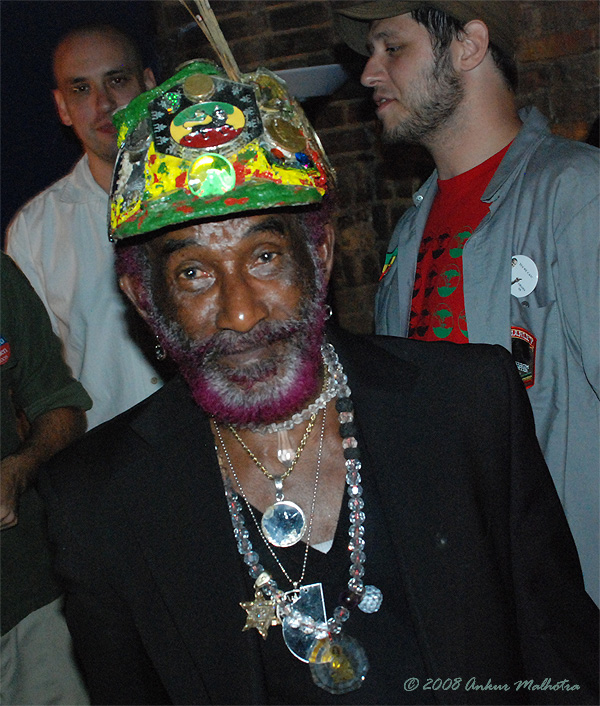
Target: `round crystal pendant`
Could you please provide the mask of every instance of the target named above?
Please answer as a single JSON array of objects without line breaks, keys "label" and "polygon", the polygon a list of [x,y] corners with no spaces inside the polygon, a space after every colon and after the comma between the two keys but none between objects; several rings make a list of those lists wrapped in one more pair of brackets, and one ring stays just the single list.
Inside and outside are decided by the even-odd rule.
[{"label": "round crystal pendant", "polygon": [[279,547],[287,547],[292,546],[301,540],[305,533],[306,529],[306,521],[304,512],[298,505],[292,502],[284,500],[275,503],[266,509],[261,522],[262,530],[266,539],[273,545]]}]

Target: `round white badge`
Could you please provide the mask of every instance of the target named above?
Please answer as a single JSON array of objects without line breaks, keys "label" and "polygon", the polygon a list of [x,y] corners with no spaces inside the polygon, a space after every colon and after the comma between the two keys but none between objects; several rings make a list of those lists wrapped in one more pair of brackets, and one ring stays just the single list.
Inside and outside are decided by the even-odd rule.
[{"label": "round white badge", "polygon": [[521,298],[531,294],[537,285],[538,281],[538,269],[534,261],[530,258],[524,255],[514,255],[511,260],[512,264],[511,271],[511,295]]}]

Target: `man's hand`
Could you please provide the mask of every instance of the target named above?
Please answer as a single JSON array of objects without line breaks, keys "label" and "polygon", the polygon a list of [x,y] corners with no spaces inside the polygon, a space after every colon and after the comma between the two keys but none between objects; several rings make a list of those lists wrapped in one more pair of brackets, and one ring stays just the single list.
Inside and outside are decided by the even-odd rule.
[{"label": "man's hand", "polygon": [[85,412],[77,408],[64,407],[51,410],[39,416],[32,422],[29,436],[15,453],[4,458],[1,463],[0,512],[0,531],[14,526],[18,523],[18,501],[21,494],[34,480],[41,465],[84,433],[86,426]]},{"label": "man's hand", "polygon": [[16,525],[18,521],[17,508],[21,490],[17,479],[22,476],[26,475],[20,467],[21,462],[18,455],[11,455],[2,459],[1,466],[0,499],[0,530],[12,527]]}]

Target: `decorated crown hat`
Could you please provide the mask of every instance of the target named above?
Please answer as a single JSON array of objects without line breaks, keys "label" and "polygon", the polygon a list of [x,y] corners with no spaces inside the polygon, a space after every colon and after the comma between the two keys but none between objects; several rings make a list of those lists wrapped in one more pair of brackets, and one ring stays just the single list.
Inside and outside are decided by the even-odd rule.
[{"label": "decorated crown hat", "polygon": [[252,73],[240,75],[230,54],[223,63],[229,66],[228,72],[209,60],[195,60],[187,63],[161,85],[139,96],[114,115],[119,147],[110,193],[109,234],[113,241],[193,220],[273,207],[308,204],[320,201],[335,177],[318,138],[297,101],[289,94],[285,82],[269,70],[261,68]]}]

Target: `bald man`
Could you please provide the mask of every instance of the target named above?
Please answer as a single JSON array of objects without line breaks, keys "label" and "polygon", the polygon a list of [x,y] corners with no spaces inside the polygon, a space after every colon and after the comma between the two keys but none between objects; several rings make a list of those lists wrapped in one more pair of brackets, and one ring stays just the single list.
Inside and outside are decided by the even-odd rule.
[{"label": "bald man", "polygon": [[112,114],[142,92],[156,86],[152,70],[143,66],[139,50],[127,35],[110,26],[89,26],[72,31],[60,41],[54,52],[53,66],[56,85],[54,97],[60,119],[66,125],[72,127],[85,153],[69,174],[38,195],[21,209],[9,227],[7,235],[7,251],[23,270],[47,308],[55,331],[62,340],[66,359],[76,377],[88,391],[94,402],[88,416],[90,429],[136,404],[160,387],[161,377],[151,359],[152,342],[138,332],[127,316],[123,298],[115,282],[112,247],[108,240],[106,219],[109,188],[117,149],[117,134],[112,122]]}]

